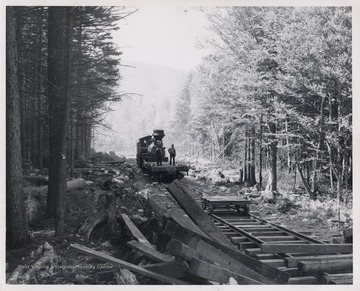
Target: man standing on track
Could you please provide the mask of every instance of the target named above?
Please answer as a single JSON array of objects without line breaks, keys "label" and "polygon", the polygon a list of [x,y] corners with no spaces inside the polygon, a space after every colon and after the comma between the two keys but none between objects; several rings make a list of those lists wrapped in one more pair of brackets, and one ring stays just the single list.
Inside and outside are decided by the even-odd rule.
[{"label": "man standing on track", "polygon": [[171,148],[168,149],[168,151],[170,155],[170,166],[172,163],[173,162],[174,167],[175,165],[175,161],[176,151],[173,144],[172,144]]}]

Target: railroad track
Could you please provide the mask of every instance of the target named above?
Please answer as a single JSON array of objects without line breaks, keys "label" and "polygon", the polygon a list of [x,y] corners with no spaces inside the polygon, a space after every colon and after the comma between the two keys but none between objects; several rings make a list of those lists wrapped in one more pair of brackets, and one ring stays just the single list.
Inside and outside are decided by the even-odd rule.
[{"label": "railroad track", "polygon": [[[265,220],[256,215],[249,213],[245,215],[241,215],[233,210],[229,209],[223,209],[209,214],[214,223],[238,250],[253,258],[257,259],[261,264],[275,268],[288,278],[287,284],[353,284],[352,266],[353,260],[352,251],[347,251],[348,248],[340,253],[332,252],[331,249],[334,245],[325,243],[311,237],[306,233],[296,232]],[[188,188],[191,196],[201,205],[201,197],[210,195],[210,194],[196,188],[183,181],[182,180],[181,184]],[[269,246],[280,251],[265,251]],[[292,250],[285,253],[281,250]]]}]

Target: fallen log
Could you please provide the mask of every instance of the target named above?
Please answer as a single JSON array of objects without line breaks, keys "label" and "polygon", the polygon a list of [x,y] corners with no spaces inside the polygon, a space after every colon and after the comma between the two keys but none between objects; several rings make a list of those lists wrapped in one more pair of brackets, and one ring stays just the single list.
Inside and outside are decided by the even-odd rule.
[{"label": "fallen log", "polygon": [[117,266],[121,267],[148,277],[150,277],[166,283],[177,285],[188,285],[189,283],[178,279],[172,278],[168,276],[157,273],[138,266],[124,261],[99,252],[78,244],[72,244],[69,246],[86,255],[89,255]]},{"label": "fallen log", "polygon": [[87,186],[87,184],[85,180],[81,178],[79,178],[77,179],[71,180],[67,182],[67,191],[71,191],[77,189],[83,188]]},{"label": "fallen log", "polygon": [[216,226],[211,219],[191,196],[184,188],[179,181],[176,180],[168,186],[168,190],[183,209],[186,213],[199,227],[206,235],[212,238],[212,239],[225,246],[232,249],[236,249],[232,244],[220,230]]},{"label": "fallen log", "polygon": [[315,254],[324,254],[347,253],[352,253],[353,249],[352,244],[299,244],[293,243],[295,244],[265,244],[261,245],[261,251],[264,253],[294,253]]},{"label": "fallen log", "polygon": [[236,280],[238,284],[242,284],[263,285],[260,282],[242,275],[228,270],[201,260],[194,258],[191,262],[189,266],[189,273],[200,277],[205,279],[210,280],[221,283],[228,283],[231,277]]},{"label": "fallen log", "polygon": [[91,234],[94,229],[97,225],[104,224],[106,223],[108,228],[111,233],[114,232],[114,227],[116,211],[116,196],[113,194],[103,194],[99,196],[99,197],[96,205],[91,214],[85,221],[82,225],[78,232],[79,235],[85,235],[88,241]]},{"label": "fallen log", "polygon": [[127,242],[128,247],[129,246],[133,249],[141,253],[147,257],[155,261],[160,262],[170,262],[174,261],[174,258],[165,254],[163,254],[159,252],[152,247],[149,247],[148,245],[141,243],[137,241],[131,241]]}]

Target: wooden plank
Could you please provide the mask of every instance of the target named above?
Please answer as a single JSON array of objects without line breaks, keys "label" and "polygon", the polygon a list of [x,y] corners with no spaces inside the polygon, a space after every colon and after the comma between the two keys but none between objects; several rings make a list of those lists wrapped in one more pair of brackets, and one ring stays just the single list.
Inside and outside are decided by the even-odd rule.
[{"label": "wooden plank", "polygon": [[301,277],[293,277],[289,278],[288,283],[289,284],[294,284],[298,285],[307,284],[315,284],[319,282],[319,278],[315,276],[305,276]]},{"label": "wooden plank", "polygon": [[196,255],[200,260],[214,262],[221,267],[226,269],[232,272],[237,273],[257,281],[261,280],[260,281],[267,284],[272,284],[273,282],[265,278],[261,278],[261,275],[256,272],[241,262],[226,254],[220,250],[213,246],[207,243],[203,240],[199,238],[193,237],[190,241],[188,245],[191,249],[195,250]]},{"label": "wooden plank", "polygon": [[151,248],[144,244],[134,240],[132,241],[127,242],[127,245],[131,247],[133,249],[141,253],[147,257],[157,262],[171,262],[175,260],[174,258],[165,254],[163,254],[152,248]]},{"label": "wooden plank", "polygon": [[147,265],[143,266],[144,268],[145,269],[158,273],[171,277],[176,278],[183,278],[186,274],[189,267],[189,265],[184,261],[174,261],[172,262],[168,262],[152,264]]},{"label": "wooden plank", "polygon": [[309,256],[304,256],[290,257],[284,258],[285,262],[285,265],[290,268],[295,267],[297,267],[298,262],[301,261],[321,260],[341,260],[347,258],[351,258],[354,256],[351,254],[343,254],[341,255],[329,255]]},{"label": "wooden plank", "polygon": [[280,244],[264,244],[260,246],[263,253],[300,253],[315,254],[348,253],[352,253],[352,244],[288,244],[284,245]]},{"label": "wooden plank", "polygon": [[151,244],[145,237],[131,220],[126,214],[122,213],[121,216],[126,226],[131,233],[134,238],[135,238],[141,243],[148,246],[150,248],[154,249],[154,248]]},{"label": "wooden plank", "polygon": [[304,272],[325,272],[346,271],[351,271],[352,273],[353,267],[353,259],[345,258],[347,259],[339,260],[319,260],[303,261],[299,261],[297,266],[298,266],[299,271]]},{"label": "wooden plank", "polygon": [[190,264],[189,269],[189,273],[200,277],[209,280],[222,283],[228,283],[231,277],[236,280],[238,284],[250,284],[263,285],[260,282],[239,274],[237,273],[231,272],[225,269],[220,267],[198,259],[193,259]]},{"label": "wooden plank", "polygon": [[338,280],[347,280],[348,282],[352,282],[353,280],[353,273],[332,274],[330,274],[324,273],[324,274],[321,278],[321,283],[324,284],[336,284],[335,282]]},{"label": "wooden plank", "polygon": [[164,275],[148,270],[144,268],[127,262],[110,256],[106,254],[102,253],[81,245],[77,244],[71,244],[70,247],[74,248],[79,252],[83,254],[92,256],[101,260],[112,264],[119,267],[128,269],[129,270],[140,274],[149,277],[156,279],[162,282],[171,284],[180,285],[186,285],[190,284],[190,283],[177,279]]},{"label": "wooden plank", "polygon": [[189,194],[184,188],[179,181],[176,180],[168,186],[168,190],[183,209],[189,216],[199,227],[203,232],[216,241],[221,244],[231,249],[235,249],[229,240],[221,232],[215,225],[210,218],[196,202]]}]

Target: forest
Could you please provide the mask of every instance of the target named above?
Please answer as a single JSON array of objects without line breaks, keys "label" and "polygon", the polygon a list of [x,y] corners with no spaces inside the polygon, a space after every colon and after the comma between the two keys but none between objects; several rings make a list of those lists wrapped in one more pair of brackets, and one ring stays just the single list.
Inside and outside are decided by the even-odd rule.
[{"label": "forest", "polygon": [[[352,56],[352,7],[197,7],[206,17],[210,33],[199,40],[198,46],[212,51],[188,73],[182,69],[138,62],[122,63],[121,43],[113,36],[120,28],[121,20],[137,12],[138,8],[97,6],[7,6],[6,11],[6,220],[7,278],[11,283],[102,284],[158,284],[162,282],[172,283],[179,277],[167,278],[167,266],[188,270],[192,255],[181,262],[168,255],[171,235],[183,236],[175,231],[180,225],[187,233],[199,227],[200,237],[207,224],[213,224],[210,234],[222,232],[207,215],[204,199],[210,191],[220,199],[246,197],[244,213],[261,220],[246,223],[264,224],[265,218],[299,221],[296,231],[311,230],[330,245],[322,244],[315,248],[342,247],[338,233],[343,227],[345,243],[352,243]],[[118,157],[114,151],[136,149],[136,140],[158,127],[166,130],[165,145],[174,144],[178,153],[177,164],[160,166],[160,171],[172,171],[174,181],[169,186],[152,179],[151,172],[156,166],[132,157]],[[100,259],[110,253],[124,259],[110,271],[67,270],[81,263],[95,264],[92,258],[79,256],[103,249]],[[237,245],[222,233],[224,243],[235,249],[226,255],[240,253],[240,244],[254,247],[248,236],[237,240]],[[198,200],[182,195],[180,179],[199,195]],[[123,67],[132,68],[128,82],[137,92],[124,91]],[[111,133],[119,122],[124,129],[109,138],[101,136],[97,130],[103,127]],[[219,181],[212,181],[208,171],[201,169],[202,160],[209,171],[216,171]],[[108,154],[96,152],[95,142],[111,150]],[[237,173],[232,181],[221,172],[229,168]],[[137,148],[140,154],[148,155],[149,143]],[[183,167],[188,175],[174,175],[176,167]],[[224,270],[211,260],[208,264],[222,274]],[[123,100],[130,96],[135,102],[127,108]],[[21,269],[25,261],[35,263],[29,270]],[[126,271],[129,265],[132,271],[142,274],[137,278]],[[218,259],[227,267],[231,266],[220,254]],[[352,257],[343,260],[352,268]],[[189,209],[195,216],[183,218]],[[347,245],[343,251],[347,256],[351,246]],[[269,193],[271,197],[264,202],[264,193]],[[107,119],[109,111],[114,111],[114,115]],[[65,266],[56,271],[54,266]],[[306,242],[315,242],[313,236]]]},{"label": "forest", "polygon": [[73,172],[74,161],[88,158],[91,150],[91,141],[94,125],[100,124],[109,101],[118,101],[122,98],[115,89],[119,86],[120,76],[119,68],[121,52],[118,45],[113,42],[112,32],[118,30],[118,21],[134,12],[124,7],[34,7],[8,7],[6,11],[7,30],[6,35],[6,88],[7,92],[6,105],[7,144],[6,151],[7,193],[6,197],[7,223],[7,242],[14,247],[26,244],[28,240],[27,218],[24,209],[24,196],[22,192],[22,179],[23,171],[49,169],[49,186],[46,217],[56,217],[56,233],[61,234],[64,230],[64,205],[67,169]]},{"label": "forest", "polygon": [[[202,9],[208,18],[214,36],[202,41],[201,45],[213,48],[214,53],[204,58],[200,66],[190,74],[179,96],[172,125],[172,135],[181,150],[191,156],[205,157],[218,164],[232,163],[239,171],[240,182],[250,186],[257,184],[264,189],[266,185],[276,198],[278,193],[285,190],[291,191],[297,180],[302,182],[311,199],[316,199],[317,195],[329,194],[343,201],[351,199],[352,181],[352,44],[351,7],[225,7],[217,9]],[[282,182],[286,182],[288,188],[278,189],[280,174]],[[270,178],[264,182],[265,173]]]}]

